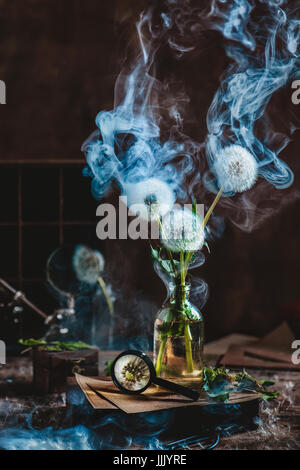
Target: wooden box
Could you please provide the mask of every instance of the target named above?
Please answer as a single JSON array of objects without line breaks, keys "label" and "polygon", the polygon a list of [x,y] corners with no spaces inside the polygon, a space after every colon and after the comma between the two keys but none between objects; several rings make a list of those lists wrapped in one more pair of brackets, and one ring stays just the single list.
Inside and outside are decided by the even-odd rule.
[{"label": "wooden box", "polygon": [[83,349],[75,351],[52,352],[46,351],[42,348],[33,348],[33,381],[35,389],[39,392],[44,393],[50,393],[62,391],[66,389],[66,378],[73,376],[75,372],[90,376],[98,375],[98,361],[99,351],[97,348],[89,349]]}]

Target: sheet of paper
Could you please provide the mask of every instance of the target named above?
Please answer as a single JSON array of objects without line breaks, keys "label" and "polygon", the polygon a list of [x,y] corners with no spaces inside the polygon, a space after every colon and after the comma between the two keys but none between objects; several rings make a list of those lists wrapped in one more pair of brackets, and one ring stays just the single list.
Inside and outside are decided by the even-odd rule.
[{"label": "sheet of paper", "polygon": [[[119,391],[115,386],[111,380],[104,380],[97,378],[89,378],[76,373],[76,379],[83,392],[90,403],[96,409],[120,409],[127,413],[140,413],[181,407],[186,406],[204,406],[212,403],[202,396],[198,401],[194,402],[189,399],[154,386],[149,387],[146,391],[141,394],[135,395],[127,395]],[[242,393],[232,394],[227,404],[233,404],[251,400],[258,398],[258,393]]]}]

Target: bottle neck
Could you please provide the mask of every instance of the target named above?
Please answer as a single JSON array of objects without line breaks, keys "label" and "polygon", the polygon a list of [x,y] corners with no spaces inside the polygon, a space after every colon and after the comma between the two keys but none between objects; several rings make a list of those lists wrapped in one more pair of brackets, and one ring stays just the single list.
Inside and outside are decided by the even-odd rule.
[{"label": "bottle neck", "polygon": [[171,284],[170,289],[170,301],[178,306],[178,308],[183,308],[189,300],[190,289],[190,285]]}]

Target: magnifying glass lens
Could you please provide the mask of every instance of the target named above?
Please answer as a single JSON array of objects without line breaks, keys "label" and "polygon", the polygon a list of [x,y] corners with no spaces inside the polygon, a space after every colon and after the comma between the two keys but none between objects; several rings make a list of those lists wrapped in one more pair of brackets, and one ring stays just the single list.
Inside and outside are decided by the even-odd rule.
[{"label": "magnifying glass lens", "polygon": [[136,394],[141,393],[147,389],[152,383],[166,389],[194,400],[198,399],[200,395],[200,392],[166,380],[156,376],[155,369],[151,359],[142,352],[133,350],[129,350],[120,354],[114,361],[111,367],[111,375],[114,383],[122,392],[130,394]]},{"label": "magnifying glass lens", "polygon": [[117,381],[123,388],[129,391],[133,391],[137,392],[145,388],[149,383],[151,379],[151,373],[148,364],[140,357],[136,355],[132,354],[127,354],[118,358],[114,366],[114,374]]}]

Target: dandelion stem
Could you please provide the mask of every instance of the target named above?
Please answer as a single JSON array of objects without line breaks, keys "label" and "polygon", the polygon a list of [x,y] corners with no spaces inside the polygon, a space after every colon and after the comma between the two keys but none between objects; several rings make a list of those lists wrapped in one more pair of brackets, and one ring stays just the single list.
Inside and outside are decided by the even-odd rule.
[{"label": "dandelion stem", "polygon": [[185,285],[185,266],[185,259],[184,252],[182,251],[180,251],[180,268],[181,286],[184,287]]},{"label": "dandelion stem", "polygon": [[192,337],[190,329],[189,322],[188,318],[186,314],[186,298],[185,281],[187,273],[187,261],[185,258],[184,253],[182,250],[180,253],[181,281],[180,298],[180,309],[182,313],[186,318],[185,319],[184,337],[185,343],[185,352],[186,356],[187,372],[191,374],[194,370],[194,367],[192,353]]},{"label": "dandelion stem", "polygon": [[[171,251],[167,248],[166,247],[166,251],[170,260],[173,272],[175,277],[177,276],[177,272],[176,268]],[[163,226],[162,225],[161,221],[159,217],[157,217],[157,222],[160,230],[163,236],[164,236]]]},{"label": "dandelion stem", "polygon": [[205,216],[203,221],[202,224],[203,230],[207,224],[210,217],[213,211],[221,196],[223,192],[223,190],[221,187],[220,189],[214,200]]},{"label": "dandelion stem", "polygon": [[186,322],[185,329],[185,342],[186,354],[187,372],[191,373],[194,371],[194,367],[192,353],[192,338],[190,330],[189,324],[190,323]]},{"label": "dandelion stem", "polygon": [[113,315],[114,311],[113,303],[111,298],[107,290],[107,288],[104,280],[101,276],[98,278],[98,282],[101,288],[107,303],[109,310],[110,314]]},{"label": "dandelion stem", "polygon": [[[194,369],[192,350],[192,337],[189,324],[189,320],[186,314],[186,290],[185,292],[186,279],[190,262],[193,256],[194,251],[188,252],[180,251],[180,271],[178,274],[171,251],[167,248],[165,248],[170,259],[173,272],[175,277],[180,276],[180,295],[178,300],[180,301],[179,309],[185,317],[184,336],[187,373],[193,373]],[[161,339],[157,358],[155,368],[157,376],[160,376],[162,367],[162,363],[165,352],[168,336],[164,335]],[[164,236],[163,229],[160,218],[157,218],[157,222],[159,226],[162,236]],[[214,207],[213,205],[209,213],[208,218]],[[169,319],[164,321],[168,324]],[[219,196],[221,196],[221,192]],[[215,203],[217,203],[217,199]]]},{"label": "dandelion stem", "polygon": [[159,376],[161,375],[162,361],[164,356],[166,345],[167,340],[167,336],[165,337],[163,337],[161,341],[158,355],[155,368],[156,372],[156,375]]},{"label": "dandelion stem", "polygon": [[185,265],[185,279],[188,273],[188,271],[189,265],[194,253],[195,252],[191,251],[186,254]]}]

